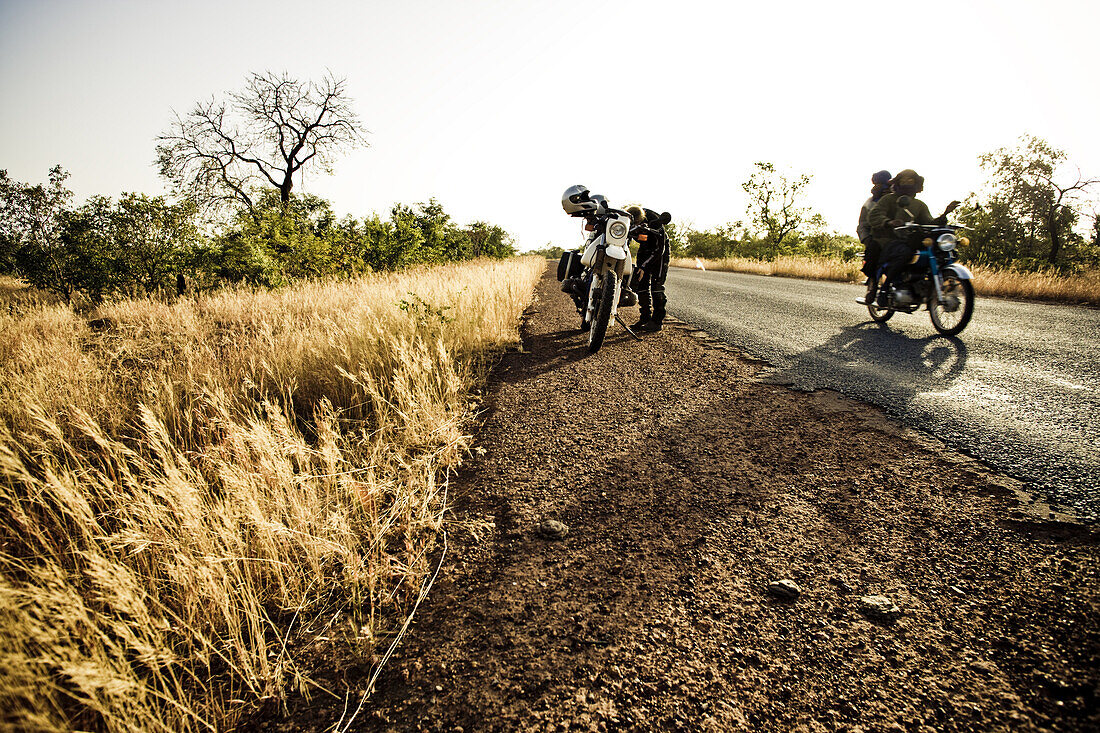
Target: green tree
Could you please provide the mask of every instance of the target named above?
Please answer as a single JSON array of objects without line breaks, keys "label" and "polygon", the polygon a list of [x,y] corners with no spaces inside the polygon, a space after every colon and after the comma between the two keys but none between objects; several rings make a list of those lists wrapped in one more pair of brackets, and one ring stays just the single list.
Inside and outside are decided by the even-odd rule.
[{"label": "green tree", "polygon": [[17,274],[17,262],[18,250],[22,243],[23,232],[18,220],[17,212],[21,204],[22,184],[11,179],[8,175],[6,170],[0,170],[0,274]]},{"label": "green tree", "polygon": [[389,235],[391,239],[389,249],[396,255],[393,268],[400,268],[408,265],[419,264],[430,261],[430,253],[426,252],[424,231],[420,218],[411,206],[397,203],[391,210]]},{"label": "green tree", "polygon": [[464,259],[462,249],[464,242],[457,236],[451,223],[451,217],[434,197],[427,202],[418,203],[415,209],[411,210],[411,214],[422,236],[422,242],[419,249],[419,259],[423,262],[440,262]]},{"label": "green tree", "polygon": [[289,205],[296,177],[300,179],[307,165],[328,172],[340,151],[366,144],[361,124],[346,91],[346,81],[329,75],[318,81],[301,82],[284,74],[252,73],[243,90],[229,94],[228,100],[211,99],[198,103],[185,118],[177,114],[169,130],[158,138],[157,160],[161,174],[188,198],[210,207],[241,206],[256,219],[255,187],[274,189],[283,205]]},{"label": "green tree", "polygon": [[188,251],[198,243],[199,232],[195,223],[196,207],[192,202],[169,204],[163,198],[134,193],[124,193],[118,202],[111,217],[111,232],[123,262],[128,279],[147,294],[169,285],[184,265]]},{"label": "green tree", "polygon": [[[1064,247],[1084,239],[1073,232],[1080,219],[1089,189],[1100,183],[1100,179],[1083,177],[1079,168],[1070,173],[1066,153],[1035,136],[1023,135],[1015,148],[1002,148],[979,156],[980,165],[991,175],[991,194],[981,207],[977,203],[969,210],[977,239],[981,240],[986,236],[1003,237],[1004,256],[1013,253],[1014,259],[1041,258],[1049,265],[1062,265]],[[998,245],[984,239],[980,244],[991,254]]]},{"label": "green tree", "polygon": [[58,165],[50,169],[48,185],[29,185],[9,179],[5,171],[0,178],[0,211],[3,215],[0,234],[5,250],[5,259],[16,273],[38,288],[60,294],[70,301],[77,288],[78,279],[76,264],[62,239],[62,233],[73,196],[64,184],[70,175]]},{"label": "green tree", "polygon": [[[958,210],[958,220],[965,223],[970,244],[965,250],[966,260],[983,265],[1003,265],[1011,263],[1038,262],[1034,236],[1029,236],[1029,228],[1019,217],[1010,201],[1002,197],[992,197],[983,203],[972,193]],[[1035,229],[1030,229],[1032,235]]]},{"label": "green tree", "polygon": [[[362,257],[366,266],[373,270],[383,271],[392,270],[401,266],[407,244],[398,240],[393,222],[382,219],[376,212],[362,221]],[[415,234],[419,237],[419,229]]]},{"label": "green tree", "polygon": [[[477,220],[467,228],[466,232],[471,245],[470,257],[487,257],[501,259],[513,256],[516,252],[512,237],[501,227]],[[560,250],[557,256],[561,255]]]},{"label": "green tree", "polygon": [[790,249],[791,241],[797,238],[799,228],[811,218],[813,212],[801,205],[801,199],[811,179],[809,175],[803,174],[792,179],[777,171],[773,163],[760,161],[755,163],[755,170],[741,186],[750,199],[747,208],[748,220],[763,232],[764,246],[763,255],[768,259],[773,260]]},{"label": "green tree", "polygon": [[352,216],[346,216],[339,221],[329,225],[322,231],[328,243],[329,266],[334,274],[357,275],[371,270],[367,248],[368,239],[365,226]]},{"label": "green tree", "polygon": [[682,234],[685,241],[682,251],[684,256],[708,259],[720,259],[733,256],[737,253],[739,243],[737,233],[741,228],[739,222],[717,227],[713,230],[700,231],[689,228]]},{"label": "green tree", "polygon": [[234,221],[218,238],[218,272],[230,281],[243,281],[266,286],[278,286],[294,279],[326,276],[337,272],[332,247],[337,237],[335,216],[328,201],[310,194],[294,194],[284,203],[277,191],[269,190],[260,193],[251,210],[239,209]]},{"label": "green tree", "polygon": [[86,294],[91,301],[99,302],[108,295],[125,287],[127,279],[124,257],[113,230],[116,212],[110,197],[94,196],[81,207],[65,214],[60,237],[69,278],[73,288]]},{"label": "green tree", "polygon": [[541,256],[555,261],[559,260],[566,250],[562,246],[555,245],[551,242],[547,242],[546,245],[541,248],[530,250],[524,253],[530,255]]},{"label": "green tree", "polygon": [[799,250],[809,255],[817,257],[837,257],[847,260],[854,260],[863,250],[863,245],[854,237],[832,231],[828,231],[826,222],[820,214],[814,213],[806,224],[806,234],[801,238]]}]

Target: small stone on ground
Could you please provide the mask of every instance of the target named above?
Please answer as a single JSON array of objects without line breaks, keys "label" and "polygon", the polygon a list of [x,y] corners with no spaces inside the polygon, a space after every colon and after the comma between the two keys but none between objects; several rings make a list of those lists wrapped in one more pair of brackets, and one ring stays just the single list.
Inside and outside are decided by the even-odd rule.
[{"label": "small stone on ground", "polygon": [[564,539],[569,534],[569,527],[560,521],[554,520],[546,520],[538,525],[536,529],[537,535],[545,539],[556,540]]},{"label": "small stone on ground", "polygon": [[768,585],[768,593],[775,597],[786,600],[792,600],[797,598],[801,593],[801,588],[795,583],[787,578],[773,582]]},{"label": "small stone on ground", "polygon": [[893,621],[900,617],[902,613],[901,609],[892,601],[888,597],[878,595],[860,597],[859,604],[859,609],[864,615],[876,620],[889,621]]}]

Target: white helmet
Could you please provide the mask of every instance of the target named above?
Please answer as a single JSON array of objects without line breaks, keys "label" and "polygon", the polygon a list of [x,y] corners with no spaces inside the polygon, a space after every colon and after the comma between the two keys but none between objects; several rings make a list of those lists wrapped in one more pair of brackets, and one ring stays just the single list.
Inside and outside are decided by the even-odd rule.
[{"label": "white helmet", "polygon": [[577,216],[596,211],[598,207],[598,203],[593,200],[587,187],[578,184],[570,187],[562,194],[562,205],[565,212],[571,216]]}]

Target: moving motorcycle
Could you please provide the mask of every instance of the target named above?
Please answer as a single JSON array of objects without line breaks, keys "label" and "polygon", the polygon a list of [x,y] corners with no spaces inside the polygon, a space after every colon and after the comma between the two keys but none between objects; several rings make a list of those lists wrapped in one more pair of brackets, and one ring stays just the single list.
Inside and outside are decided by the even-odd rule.
[{"label": "moving motorcycle", "polygon": [[912,313],[926,306],[935,330],[946,336],[954,336],[961,332],[969,322],[973,314],[975,295],[971,272],[958,261],[957,247],[961,243],[966,244],[968,240],[955,235],[961,227],[950,225],[921,225],[909,223],[894,229],[899,238],[910,243],[915,249],[913,260],[898,276],[891,289],[880,292],[876,301],[867,303],[869,314],[874,321],[885,324],[896,312]]},{"label": "moving motorcycle", "polygon": [[563,253],[558,269],[558,278],[562,283],[562,290],[572,297],[581,317],[581,329],[589,332],[588,349],[594,353],[602,346],[610,322],[617,319],[617,308],[637,305],[637,296],[624,284],[633,271],[629,240],[632,219],[626,212],[610,207],[604,197],[591,195],[587,188],[577,185],[566,190],[562,198],[563,209],[571,216],[584,218],[586,242],[580,250]]}]

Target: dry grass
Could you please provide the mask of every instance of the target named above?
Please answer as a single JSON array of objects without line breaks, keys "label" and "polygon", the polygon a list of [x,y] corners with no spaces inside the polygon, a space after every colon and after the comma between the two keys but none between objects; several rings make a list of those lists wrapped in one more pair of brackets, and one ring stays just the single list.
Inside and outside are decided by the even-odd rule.
[{"label": "dry grass", "polygon": [[[855,281],[857,277],[862,280],[863,276],[859,271],[860,263],[834,258],[793,257],[785,256],[773,261],[734,257],[717,260],[699,260],[707,270],[740,272],[753,274],[848,282]],[[697,268],[697,260],[693,258],[673,258],[670,264],[676,267]]]},{"label": "dry grass", "polygon": [[382,650],[419,595],[442,524],[446,475],[469,447],[465,429],[474,408],[469,391],[483,378],[488,354],[517,339],[517,323],[545,263],[540,257],[443,267],[341,283],[312,283],[281,292],[230,292],[168,304],[142,300],[114,304],[84,318],[61,306],[43,306],[22,314],[0,313],[0,722],[7,729],[137,731],[226,729],[251,708],[278,701],[288,687],[310,688],[295,665],[294,652],[319,637],[344,638],[366,654]]},{"label": "dry grass", "polygon": [[986,295],[1092,305],[1100,307],[1100,270],[1091,270],[1072,276],[1051,272],[1025,273],[977,266],[971,268],[974,274],[977,293]]},{"label": "dry grass", "polygon": [[[968,265],[974,275],[974,282],[977,293],[981,295],[1040,300],[1075,304],[1100,305],[1100,271],[1092,270],[1072,277],[1052,272],[1031,273]],[[700,260],[707,270],[729,271],[753,274],[860,283],[865,279],[858,262],[836,258],[780,257],[774,262],[733,257],[719,260]],[[699,263],[693,258],[673,258],[671,266],[696,269]]]},{"label": "dry grass", "polygon": [[47,305],[54,305],[62,303],[63,299],[53,294],[44,292],[30,286],[18,279],[7,275],[0,275],[0,309],[10,314],[26,312]]}]

